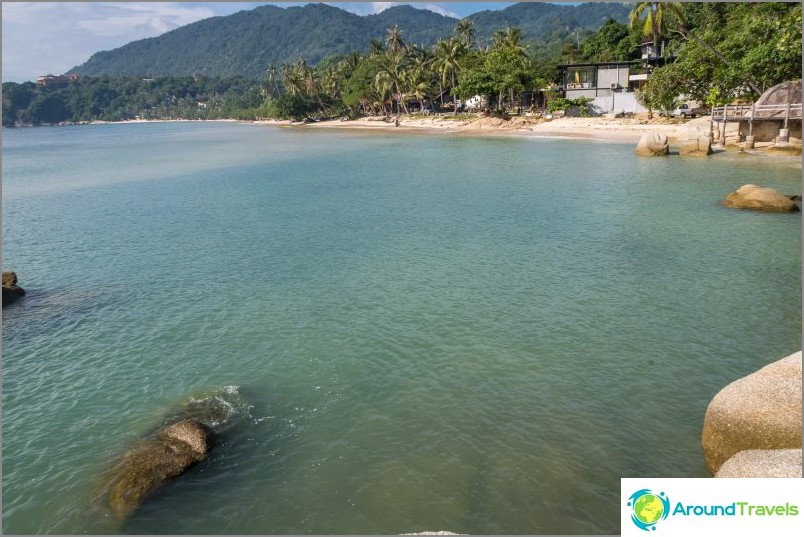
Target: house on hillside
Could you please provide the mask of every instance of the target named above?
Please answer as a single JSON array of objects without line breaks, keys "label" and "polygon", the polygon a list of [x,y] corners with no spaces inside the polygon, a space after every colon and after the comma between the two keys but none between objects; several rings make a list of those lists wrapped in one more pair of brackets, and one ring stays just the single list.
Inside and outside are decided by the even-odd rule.
[{"label": "house on hillside", "polygon": [[69,74],[55,75],[49,74],[47,75],[39,76],[37,80],[37,84],[41,86],[50,86],[60,84],[64,84],[74,82],[79,79],[79,75],[75,74]]}]

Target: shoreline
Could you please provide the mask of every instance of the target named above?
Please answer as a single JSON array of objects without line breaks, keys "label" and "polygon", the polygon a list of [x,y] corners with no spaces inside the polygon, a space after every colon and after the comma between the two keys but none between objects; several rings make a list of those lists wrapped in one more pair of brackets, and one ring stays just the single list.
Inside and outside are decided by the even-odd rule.
[{"label": "shoreline", "polygon": [[[73,126],[118,124],[219,122],[298,129],[331,129],[357,132],[378,131],[383,133],[441,135],[465,137],[515,137],[541,139],[585,140],[598,142],[636,145],[644,134],[654,132],[664,133],[672,145],[678,145],[692,129],[704,133],[709,130],[710,116],[705,116],[686,121],[681,121],[657,117],[648,121],[645,114],[632,118],[582,117],[565,117],[549,120],[524,117],[517,117],[507,120],[488,117],[452,119],[448,116],[426,117],[400,117],[400,124],[397,128],[392,122],[386,122],[384,117],[366,117],[345,121],[339,119],[305,123],[300,121],[266,119],[262,120],[244,120],[228,118],[212,119],[168,119],[107,121],[99,120],[87,122],[40,126]],[[725,147],[713,145],[714,154],[746,154],[778,157],[787,155],[774,155],[763,151],[774,145],[770,142],[758,142],[754,150],[745,150],[731,142]],[[26,125],[7,128],[34,127]],[[800,167],[802,163],[799,155],[797,161]]]},{"label": "shoreline", "polygon": [[442,117],[431,118],[400,118],[399,128],[381,118],[370,117],[347,121],[333,120],[309,123],[273,120],[258,120],[249,123],[262,125],[299,128],[328,129],[377,130],[387,132],[443,134],[470,136],[519,136],[539,138],[572,139],[594,140],[621,143],[637,143],[643,134],[654,131],[662,132],[672,140],[677,138],[680,129],[686,128],[687,123],[651,123],[634,119],[610,119],[599,117],[571,118],[567,117],[550,120],[542,120],[518,117],[508,120],[484,117],[483,118],[454,120]]}]

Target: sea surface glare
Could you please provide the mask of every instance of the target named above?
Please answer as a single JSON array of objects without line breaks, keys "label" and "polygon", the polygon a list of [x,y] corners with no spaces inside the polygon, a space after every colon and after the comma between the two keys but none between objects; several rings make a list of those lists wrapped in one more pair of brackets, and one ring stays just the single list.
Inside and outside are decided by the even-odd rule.
[{"label": "sea surface glare", "polygon": [[[710,399],[728,383],[801,348],[801,215],[730,210],[719,204],[728,193],[749,182],[801,194],[801,169],[795,160],[720,154],[706,159],[636,158],[631,144],[515,137],[476,137],[277,128],[245,124],[187,122],[3,130],[3,269],[16,271],[28,296],[3,310],[2,446],[3,530],[7,533],[122,533],[391,534],[428,530],[483,534],[618,534],[620,477],[706,477],[700,438],[703,416]],[[225,432],[209,458],[151,498],[121,527],[97,519],[91,497],[106,466],[184,400],[231,386],[244,400],[239,421]]]}]

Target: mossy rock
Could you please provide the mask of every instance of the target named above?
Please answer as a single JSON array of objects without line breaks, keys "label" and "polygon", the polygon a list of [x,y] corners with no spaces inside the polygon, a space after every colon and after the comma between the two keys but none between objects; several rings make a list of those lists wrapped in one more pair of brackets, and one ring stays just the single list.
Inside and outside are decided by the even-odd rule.
[{"label": "mossy rock", "polygon": [[172,424],[157,431],[154,437],[140,441],[125,453],[115,464],[110,472],[111,477],[106,485],[107,505],[119,519],[124,519],[131,515],[146,498],[173,479],[183,474],[197,463],[207,458],[211,447],[212,433],[210,429],[196,421],[187,420]]},{"label": "mossy rock", "polygon": [[763,150],[764,153],[769,155],[790,156],[802,156],[802,147],[796,144],[792,144],[778,145],[778,144]]}]

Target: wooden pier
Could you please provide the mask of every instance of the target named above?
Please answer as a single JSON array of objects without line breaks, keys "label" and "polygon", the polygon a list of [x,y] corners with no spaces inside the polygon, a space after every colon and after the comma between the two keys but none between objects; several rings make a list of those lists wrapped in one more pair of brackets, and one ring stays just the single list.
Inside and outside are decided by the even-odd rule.
[{"label": "wooden pier", "polygon": [[718,107],[712,107],[710,125],[710,139],[714,144],[717,139],[721,144],[725,144],[726,130],[726,124],[732,122],[748,122],[749,128],[748,136],[753,137],[753,126],[755,122],[773,121],[778,122],[783,122],[783,129],[787,129],[790,119],[802,120],[802,103],[791,104],[758,105],[754,103],[750,105],[729,105]]}]

